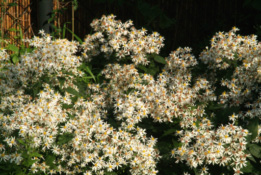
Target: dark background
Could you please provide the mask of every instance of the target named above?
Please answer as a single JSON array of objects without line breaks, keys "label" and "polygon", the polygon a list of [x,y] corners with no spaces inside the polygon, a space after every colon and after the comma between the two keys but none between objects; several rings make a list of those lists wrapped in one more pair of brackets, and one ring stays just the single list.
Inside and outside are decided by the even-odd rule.
[{"label": "dark background", "polygon": [[[130,19],[133,20],[136,28],[144,27],[151,32],[156,31],[165,37],[165,46],[161,53],[162,56],[166,56],[173,50],[179,47],[187,46],[192,47],[193,52],[196,56],[208,45],[211,38],[216,32],[222,31],[227,32],[234,26],[238,27],[240,29],[239,33],[242,35],[246,35],[255,34],[259,36],[261,35],[261,30],[259,26],[261,23],[261,0],[78,0],[78,5],[75,11],[75,24],[74,26],[76,35],[83,39],[85,35],[89,34],[91,31],[90,25],[89,25],[94,18],[100,18],[103,14],[107,15],[112,14],[116,15],[118,19],[122,20],[123,22]],[[66,22],[71,22],[72,18],[72,12],[71,3],[67,3],[61,13],[60,19],[61,21],[61,25]],[[37,24],[37,15],[34,15],[37,11],[37,1],[34,1],[33,5],[33,23]],[[35,34],[40,26],[35,25],[34,26]],[[71,34],[67,31],[67,38],[71,38]],[[70,28],[71,24],[66,24]],[[62,2],[65,4],[66,0]]]}]

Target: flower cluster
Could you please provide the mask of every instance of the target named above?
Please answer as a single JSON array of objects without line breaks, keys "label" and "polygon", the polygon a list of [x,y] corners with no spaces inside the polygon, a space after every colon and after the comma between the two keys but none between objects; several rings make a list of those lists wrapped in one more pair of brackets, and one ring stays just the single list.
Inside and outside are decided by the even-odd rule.
[{"label": "flower cluster", "polygon": [[[52,80],[52,85],[58,85],[59,83],[58,78],[64,77],[67,80],[63,86],[64,88],[72,85],[75,89],[77,87],[73,85],[73,77],[68,73],[71,73],[75,76],[81,76],[82,72],[77,69],[81,63],[81,57],[75,55],[79,45],[75,42],[71,42],[65,39],[60,39],[52,40],[51,36],[47,35],[40,31],[41,37],[35,37],[32,39],[25,40],[34,48],[33,52],[23,54],[20,61],[14,65],[9,62],[4,63],[5,68],[0,73],[0,77],[3,79],[0,82],[0,94],[4,93],[5,94],[14,92],[21,87],[27,87],[32,84],[40,81],[40,78],[46,75]],[[2,51],[0,57],[1,55],[1,60],[7,60],[10,56],[4,51]]]},{"label": "flower cluster", "polygon": [[[52,163],[57,166],[58,170],[53,169],[46,164],[43,157],[33,157],[36,161],[31,167],[31,172],[64,172],[68,174],[73,174],[81,172],[95,172],[100,173],[106,170],[110,172],[123,166],[130,165],[132,174],[154,174],[158,171],[155,170],[156,163],[154,159],[158,154],[154,148],[156,139],[152,138],[147,138],[143,129],[137,127],[137,134],[134,135],[121,129],[117,131],[112,127],[101,119],[101,116],[105,115],[105,111],[100,108],[99,105],[102,99],[94,101],[83,101],[83,99],[78,100],[72,109],[68,110],[62,108],[62,104],[71,104],[70,94],[61,95],[50,88],[49,85],[45,85],[45,89],[40,92],[39,98],[31,102],[25,97],[21,98],[28,100],[22,102],[16,97],[20,94],[2,100],[1,107],[3,111],[7,106],[5,102],[9,100],[8,104],[13,103],[13,109],[14,113],[10,115],[1,115],[0,122],[2,136],[6,138],[1,145],[1,160],[4,161],[16,162],[18,165],[22,160],[20,151],[25,149],[22,140],[29,140],[32,147],[36,149],[40,149],[42,152],[51,151],[58,159]],[[58,142],[62,137],[70,137],[67,143]],[[19,134],[17,137],[12,137],[17,130]],[[98,99],[93,94],[92,99]],[[61,164],[67,164],[63,168]],[[88,169],[85,167],[93,167]]]},{"label": "flower cluster", "polygon": [[[185,48],[186,49],[179,48],[176,52],[172,53],[169,57],[163,73],[160,74],[156,80],[150,75],[146,74],[140,75],[134,65],[127,65],[121,66],[118,64],[108,65],[104,71],[102,72],[109,81],[104,92],[109,98],[109,104],[113,103],[115,111],[119,120],[124,119],[124,122],[130,129],[143,118],[150,116],[155,119],[155,121],[164,122],[168,121],[172,122],[173,118],[176,118],[182,116],[181,126],[193,125],[193,121],[196,120],[197,116],[202,116],[204,112],[203,113],[202,107],[198,106],[197,110],[191,110],[196,105],[194,103],[199,100],[202,102],[210,100],[215,100],[215,97],[207,80],[203,78],[199,78],[196,82],[195,86],[191,87],[191,73],[187,67],[195,65],[197,63],[194,57],[189,53],[191,49]],[[182,69],[178,69],[178,65],[184,65]],[[206,93],[200,93],[200,90],[204,90]]]},{"label": "flower cluster", "polygon": [[[0,48],[0,60],[1,62],[9,60],[9,55],[4,48]],[[1,65],[2,67],[2,64]]]},{"label": "flower cluster", "polygon": [[90,56],[98,54],[102,52],[108,57],[114,52],[116,52],[116,56],[119,60],[126,57],[126,56],[130,56],[132,61],[136,64],[148,64],[149,60],[147,59],[146,54],[156,53],[158,54],[160,50],[164,45],[163,43],[164,39],[159,33],[155,32],[147,36],[147,30],[143,28],[139,30],[134,27],[132,21],[130,20],[124,23],[118,20],[115,20],[114,14],[109,16],[104,16],[100,19],[92,20],[91,27],[97,32],[87,36],[82,46],[84,50],[83,55],[90,60]]},{"label": "flower cluster", "polygon": [[241,168],[246,166],[246,159],[249,155],[245,153],[246,147],[246,136],[248,135],[248,131],[238,126],[230,124],[224,126],[220,126],[217,130],[214,130],[209,119],[203,118],[200,123],[189,130],[184,131],[184,130],[179,131],[178,130],[176,134],[180,136],[181,143],[183,143],[181,147],[172,150],[172,156],[178,160],[176,162],[182,161],[186,161],[191,168],[195,168],[202,165],[202,173],[207,173],[206,166],[208,164],[217,164],[221,166],[225,166],[232,165],[236,170],[240,170]]},{"label": "flower cluster", "polygon": [[33,53],[26,54],[22,56],[21,62],[29,71],[34,71],[36,76],[42,76],[45,72],[50,74],[55,73],[59,75],[62,70],[66,70],[66,71],[74,73],[76,75],[78,74],[77,67],[79,67],[81,62],[81,57],[75,56],[78,48],[78,43],[73,41],[69,41],[66,39],[58,39],[52,40],[51,36],[40,31],[41,37],[35,37],[31,40],[27,40],[31,46],[35,48]]},{"label": "flower cluster", "polygon": [[239,30],[235,27],[227,33],[218,32],[211,40],[211,48],[206,50],[202,52],[200,58],[204,63],[208,65],[208,68],[215,72],[218,70],[222,70],[226,69],[230,67],[234,67],[233,74],[231,79],[224,79],[221,81],[221,85],[227,87],[229,91],[224,91],[220,96],[220,101],[223,105],[228,103],[231,106],[238,106],[244,103],[246,108],[249,108],[249,110],[241,115],[243,117],[248,117],[252,118],[261,116],[261,95],[260,91],[261,75],[261,44],[256,41],[257,36],[253,35],[249,36],[242,36],[234,33]]}]

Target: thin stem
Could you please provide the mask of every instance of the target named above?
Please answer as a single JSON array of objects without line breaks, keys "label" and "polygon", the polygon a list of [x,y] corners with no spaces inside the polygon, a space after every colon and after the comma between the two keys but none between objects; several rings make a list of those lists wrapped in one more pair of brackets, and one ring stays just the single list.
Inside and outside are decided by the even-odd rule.
[{"label": "thin stem", "polygon": [[[58,13],[57,16],[57,26],[59,30],[60,28],[60,13]],[[60,4],[59,0],[57,0],[57,9],[60,9]],[[59,38],[61,38],[61,32],[59,32],[58,36],[59,34]]]},{"label": "thin stem", "polygon": [[72,2],[72,40],[74,40],[74,4]]}]

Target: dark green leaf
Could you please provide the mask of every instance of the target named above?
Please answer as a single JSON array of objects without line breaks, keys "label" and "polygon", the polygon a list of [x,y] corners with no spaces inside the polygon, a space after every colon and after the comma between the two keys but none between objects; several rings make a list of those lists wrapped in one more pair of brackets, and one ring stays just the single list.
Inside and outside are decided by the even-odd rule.
[{"label": "dark green leaf", "polygon": [[177,148],[183,145],[181,144],[183,143],[181,143],[174,139],[172,139],[172,142],[175,148]]},{"label": "dark green leaf", "polygon": [[166,62],[164,58],[158,55],[156,55],[155,57],[154,55],[154,60],[159,63],[166,64]]},{"label": "dark green leaf", "polygon": [[117,175],[117,173],[115,172],[105,172],[105,175]]},{"label": "dark green leaf", "polygon": [[74,135],[73,137],[73,134],[69,133],[66,133],[58,137],[58,143],[56,144],[61,145],[66,144],[73,139]]},{"label": "dark green leaf", "polygon": [[249,150],[252,155],[258,158],[261,158],[261,147],[256,144],[250,144],[249,146]]},{"label": "dark green leaf", "polygon": [[23,166],[30,168],[28,167],[32,167],[30,166],[38,160],[25,159],[25,161],[24,159],[22,165],[25,165]]},{"label": "dark green leaf", "polygon": [[251,135],[248,136],[247,140],[250,141],[254,140],[257,136],[258,134],[258,128],[259,120],[258,118],[254,118],[254,119],[249,120],[249,124],[248,124],[247,128],[251,134]]},{"label": "dark green leaf", "polygon": [[27,174],[21,171],[18,172],[16,172],[16,175],[25,175]]},{"label": "dark green leaf", "polygon": [[73,105],[72,104],[68,105],[69,104],[64,104],[61,106],[65,109],[69,109],[73,107]]},{"label": "dark green leaf", "polygon": [[17,6],[17,3],[8,3],[8,6]]},{"label": "dark green leaf", "polygon": [[146,73],[147,73],[147,68],[146,67],[142,65],[138,65],[138,68],[142,70]]},{"label": "dark green leaf", "polygon": [[6,170],[10,171],[10,166],[0,166],[0,170]]},{"label": "dark green leaf", "polygon": [[160,17],[160,27],[163,29],[170,27],[173,23],[174,25],[174,19],[172,19],[168,17],[164,14],[163,13]]},{"label": "dark green leaf", "polygon": [[32,152],[34,153],[30,153],[29,156],[30,157],[41,157],[42,155],[37,152]]},{"label": "dark green leaf", "polygon": [[259,0],[255,0],[251,1],[251,3],[252,7],[258,10],[261,10],[261,1]]},{"label": "dark green leaf", "polygon": [[70,87],[65,89],[67,92],[76,96],[79,96],[79,92],[78,92],[74,89]]},{"label": "dark green leaf", "polygon": [[160,137],[164,137],[170,135],[171,135],[177,131],[177,129],[176,128],[172,128],[164,132],[164,134]]},{"label": "dark green leaf", "polygon": [[65,78],[61,78],[59,77],[58,79],[61,86],[63,86],[65,82]]},{"label": "dark green leaf", "polygon": [[56,158],[54,155],[47,155],[46,159],[45,160],[47,165],[54,165],[53,162]]},{"label": "dark green leaf", "polygon": [[251,173],[253,169],[253,167],[249,161],[247,162],[247,166],[241,169],[242,172],[247,173]]},{"label": "dark green leaf", "polygon": [[250,161],[251,159],[251,161],[256,163],[256,161],[254,157],[250,155],[248,158]]}]

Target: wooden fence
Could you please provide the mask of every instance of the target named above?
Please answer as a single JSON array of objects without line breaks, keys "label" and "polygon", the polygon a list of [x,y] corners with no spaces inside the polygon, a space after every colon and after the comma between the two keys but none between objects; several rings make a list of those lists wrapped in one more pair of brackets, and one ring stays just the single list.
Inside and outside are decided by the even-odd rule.
[{"label": "wooden fence", "polygon": [[[23,38],[30,38],[33,34],[32,28],[31,25],[31,13],[30,0],[1,0],[0,14],[1,14],[0,18],[1,18],[1,36],[2,40],[3,38],[10,42],[11,43],[15,43],[20,46],[21,42],[20,35],[21,33]],[[2,43],[1,42],[2,46],[4,45],[3,41]]]}]

